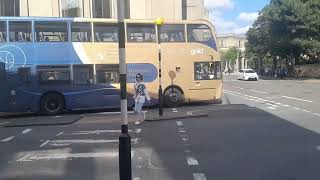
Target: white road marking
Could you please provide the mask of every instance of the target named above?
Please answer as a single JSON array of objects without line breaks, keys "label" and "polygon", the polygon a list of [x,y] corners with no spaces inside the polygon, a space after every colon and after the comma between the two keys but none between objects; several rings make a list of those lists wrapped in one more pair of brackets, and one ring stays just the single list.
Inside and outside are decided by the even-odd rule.
[{"label": "white road marking", "polygon": [[55,154],[49,154],[51,153],[45,154],[29,154],[25,157],[21,159],[17,160],[17,161],[21,162],[25,161],[29,161],[48,160],[62,159],[79,158],[114,158],[118,157],[118,153],[116,152],[105,152],[103,153],[77,153],[71,154],[67,153]]},{"label": "white road marking", "polygon": [[302,110],[300,108],[294,107],[293,108],[297,110]]},{"label": "white road marking", "polygon": [[172,112],[177,113],[179,111],[177,109],[173,108],[172,107]]},{"label": "white road marking", "polygon": [[6,138],[1,141],[2,142],[8,142],[15,138],[15,136],[11,136],[11,137]]},{"label": "white road marking", "polygon": [[1,123],[0,124],[1,125],[8,124],[10,122],[3,122]]},{"label": "white road marking", "polygon": [[281,96],[284,98],[296,100],[306,102],[312,103],[313,101],[302,99],[292,97],[286,96]]},{"label": "white road marking", "polygon": [[32,129],[24,129],[26,130],[22,131],[22,134],[26,134],[32,131]]},{"label": "white road marking", "polygon": [[310,111],[306,110],[302,110],[302,111],[308,113],[312,113]]},{"label": "white road marking", "polygon": [[192,157],[193,156],[188,156],[187,158],[187,162],[189,166],[198,166],[199,164],[196,158]]},{"label": "white road marking", "polygon": [[61,132],[57,134],[56,137],[57,137],[63,134],[63,132]]},{"label": "white road marking", "polygon": [[25,156],[17,160],[18,162],[25,161],[30,161],[32,160],[27,160],[27,158],[33,154],[30,153]]},{"label": "white road marking", "polygon": [[316,146],[316,148],[319,152],[320,150],[320,146]]},{"label": "white road marking", "polygon": [[320,116],[320,114],[318,113],[312,113],[315,115]]},{"label": "white road marking", "polygon": [[[68,134],[64,134],[67,135],[90,135],[97,134],[112,133],[121,133],[121,130],[96,130],[92,131],[81,131]],[[141,133],[142,129],[137,129],[133,131],[136,133]],[[131,130],[129,130],[129,132],[134,132]]]},{"label": "white road marking", "polygon": [[272,107],[266,107],[269,109],[276,110],[276,108]]},{"label": "white road marking", "polygon": [[49,140],[47,140],[41,144],[40,147],[44,147],[46,145],[51,141]]},{"label": "white road marking", "polygon": [[194,180],[206,180],[206,178],[205,174],[201,173],[193,173]]},{"label": "white road marking", "polygon": [[188,132],[184,130],[180,130],[179,133],[185,133]]},{"label": "white road marking", "polygon": [[[118,140],[96,140],[88,139],[80,140],[75,139],[71,140],[52,140],[49,142],[56,144],[95,144],[112,143],[117,143],[120,141]],[[132,141],[134,141],[137,139],[132,139]]]},{"label": "white road marking", "polygon": [[183,122],[182,121],[178,121],[175,123],[179,126],[183,126]]},{"label": "white road marking", "polygon": [[133,180],[140,180],[140,178],[138,177],[134,177]]},{"label": "white road marking", "polygon": [[266,104],[275,108],[278,108],[279,106],[269,103],[266,103]]},{"label": "white road marking", "polygon": [[255,90],[251,89],[253,90],[250,90],[250,91],[259,93],[264,94],[268,94],[270,93],[266,92]]},{"label": "white road marking", "polygon": [[193,115],[193,112],[187,112],[187,116],[188,114],[189,116]]}]

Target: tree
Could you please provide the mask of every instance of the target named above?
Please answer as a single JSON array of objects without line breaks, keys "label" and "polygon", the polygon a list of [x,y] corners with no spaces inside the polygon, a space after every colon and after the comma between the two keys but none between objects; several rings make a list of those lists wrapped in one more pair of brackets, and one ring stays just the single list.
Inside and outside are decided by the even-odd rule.
[{"label": "tree", "polygon": [[225,65],[226,62],[231,64],[231,65],[235,64],[236,58],[237,60],[238,50],[234,47],[229,49],[225,52],[223,53],[222,54],[221,58]]},{"label": "tree", "polygon": [[270,4],[265,7],[260,13],[258,18],[247,33],[248,42],[246,46],[246,54],[248,59],[259,59],[259,61],[268,62],[271,58],[273,62],[273,66],[275,69],[279,60],[285,60],[289,64],[293,64],[294,62],[301,63],[319,62],[320,54],[320,0],[271,0]]}]

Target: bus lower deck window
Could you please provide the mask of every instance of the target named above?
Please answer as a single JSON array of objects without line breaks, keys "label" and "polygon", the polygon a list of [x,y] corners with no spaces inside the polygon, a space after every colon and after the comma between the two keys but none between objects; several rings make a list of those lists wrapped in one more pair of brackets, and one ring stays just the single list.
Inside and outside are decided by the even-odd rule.
[{"label": "bus lower deck window", "polygon": [[97,83],[108,83],[112,84],[115,83],[119,83],[119,65],[96,65],[96,71],[97,79]]},{"label": "bus lower deck window", "polygon": [[94,80],[93,65],[74,65],[73,68],[73,78],[74,76],[73,83],[76,84],[80,85],[83,84],[93,84],[94,82]]}]

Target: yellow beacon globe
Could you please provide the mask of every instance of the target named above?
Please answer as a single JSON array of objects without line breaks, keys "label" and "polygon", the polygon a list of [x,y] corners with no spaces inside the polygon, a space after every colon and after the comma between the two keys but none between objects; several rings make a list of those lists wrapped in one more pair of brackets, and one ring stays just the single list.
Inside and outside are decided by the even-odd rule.
[{"label": "yellow beacon globe", "polygon": [[162,18],[158,18],[155,20],[155,24],[158,25],[163,25],[164,23],[164,19]]}]

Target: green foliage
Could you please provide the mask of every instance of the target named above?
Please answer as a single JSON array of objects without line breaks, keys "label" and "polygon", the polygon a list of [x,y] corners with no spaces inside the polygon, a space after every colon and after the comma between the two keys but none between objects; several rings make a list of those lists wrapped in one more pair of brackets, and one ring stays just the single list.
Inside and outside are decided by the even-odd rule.
[{"label": "green foliage", "polygon": [[234,64],[237,58],[238,52],[236,48],[235,47],[231,48],[224,53],[223,52],[221,57],[223,62],[229,61],[233,64]]},{"label": "green foliage", "polygon": [[279,58],[288,62],[308,63],[311,62],[319,62],[320,56],[320,0],[271,0],[270,4],[265,7],[260,13],[258,18],[253,25],[253,26],[247,33],[248,42],[246,45],[246,57],[253,60],[260,59],[266,62],[271,58],[275,66]]}]

